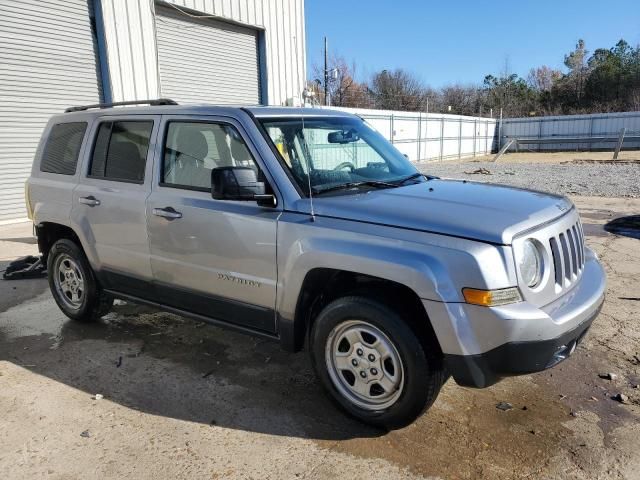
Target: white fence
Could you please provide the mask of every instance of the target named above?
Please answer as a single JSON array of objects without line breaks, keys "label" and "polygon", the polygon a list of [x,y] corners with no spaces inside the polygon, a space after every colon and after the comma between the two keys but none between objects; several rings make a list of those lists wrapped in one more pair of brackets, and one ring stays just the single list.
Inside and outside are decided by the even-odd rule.
[{"label": "white fence", "polygon": [[[524,118],[514,118],[504,119],[500,131],[500,145],[504,145],[507,138],[530,139],[553,139],[603,137],[613,137],[617,138],[622,128],[626,129],[625,136],[640,135],[640,112],[624,112],[622,113],[612,113]],[[551,150],[613,150],[614,146],[611,142],[607,143],[584,143],[575,142],[571,143],[528,144],[527,148],[538,151]],[[640,141],[629,140],[624,142],[623,148],[640,148]]]},{"label": "white fence", "polygon": [[[617,139],[621,129],[625,128],[627,137],[640,136],[640,112],[632,112],[503,119],[502,125],[498,119],[445,114],[328,107],[353,113],[362,117],[389,140],[412,161],[430,161],[462,158],[488,154],[495,152],[510,138],[529,139],[545,139],[609,137]],[[611,143],[574,142],[568,143],[528,144],[527,149],[539,151],[562,150],[613,150],[615,145]],[[640,149],[640,141],[629,139],[624,142],[623,149]],[[510,150],[517,148],[513,145]]]},{"label": "white fence", "polygon": [[489,154],[497,148],[497,119],[433,113],[410,112],[330,107],[359,115],[395,145],[404,154],[412,161],[429,161],[461,158]]}]

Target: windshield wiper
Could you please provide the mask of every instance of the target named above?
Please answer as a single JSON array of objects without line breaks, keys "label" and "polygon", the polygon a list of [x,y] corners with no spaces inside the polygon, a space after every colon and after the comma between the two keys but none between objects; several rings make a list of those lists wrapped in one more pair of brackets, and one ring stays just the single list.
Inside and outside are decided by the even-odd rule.
[{"label": "windshield wiper", "polygon": [[312,191],[316,194],[319,194],[327,192],[332,191],[347,189],[353,188],[361,186],[369,186],[379,188],[394,188],[399,186],[398,184],[389,182],[370,180],[365,181],[349,182],[341,184],[323,188],[314,187]]},{"label": "windshield wiper", "polygon": [[401,185],[410,180],[422,177],[426,178],[428,180],[432,178],[422,173],[417,172],[415,173],[410,175],[395,182],[393,182],[397,185]]}]

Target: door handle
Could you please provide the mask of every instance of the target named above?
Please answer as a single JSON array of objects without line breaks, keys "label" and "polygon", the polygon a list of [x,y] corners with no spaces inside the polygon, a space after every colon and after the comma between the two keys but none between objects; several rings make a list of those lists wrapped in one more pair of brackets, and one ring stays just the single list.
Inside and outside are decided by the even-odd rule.
[{"label": "door handle", "polygon": [[158,216],[172,220],[182,218],[182,213],[178,212],[171,207],[167,207],[163,208],[153,208],[152,214]]},{"label": "door handle", "polygon": [[89,197],[79,197],[78,202],[85,205],[91,206],[91,207],[100,205],[100,200],[99,200],[92,196],[87,196]]}]

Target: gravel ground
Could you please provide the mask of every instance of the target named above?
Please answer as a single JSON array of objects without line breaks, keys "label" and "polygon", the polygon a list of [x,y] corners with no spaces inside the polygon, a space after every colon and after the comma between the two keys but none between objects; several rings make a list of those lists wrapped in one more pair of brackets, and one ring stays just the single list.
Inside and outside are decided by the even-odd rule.
[{"label": "gravel ground", "polygon": [[[640,197],[640,163],[632,161],[621,161],[617,163],[601,161],[574,161],[563,163],[524,163],[464,161],[435,162],[416,164],[420,171],[445,178],[454,178],[511,185],[565,195],[616,197]],[[488,173],[472,173],[484,168]]]}]

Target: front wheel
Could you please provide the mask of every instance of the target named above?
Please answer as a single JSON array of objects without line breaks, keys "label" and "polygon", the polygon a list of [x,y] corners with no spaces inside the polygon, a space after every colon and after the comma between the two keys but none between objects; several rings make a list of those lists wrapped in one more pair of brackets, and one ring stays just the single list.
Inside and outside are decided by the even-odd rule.
[{"label": "front wheel", "polygon": [[400,428],[411,423],[435,401],[444,379],[444,373],[440,355],[434,339],[420,339],[401,315],[385,305],[364,297],[345,297],[333,301],[322,310],[314,322],[310,342],[312,360],[317,374],[325,388],[338,403],[353,416],[366,423],[390,429]]}]

